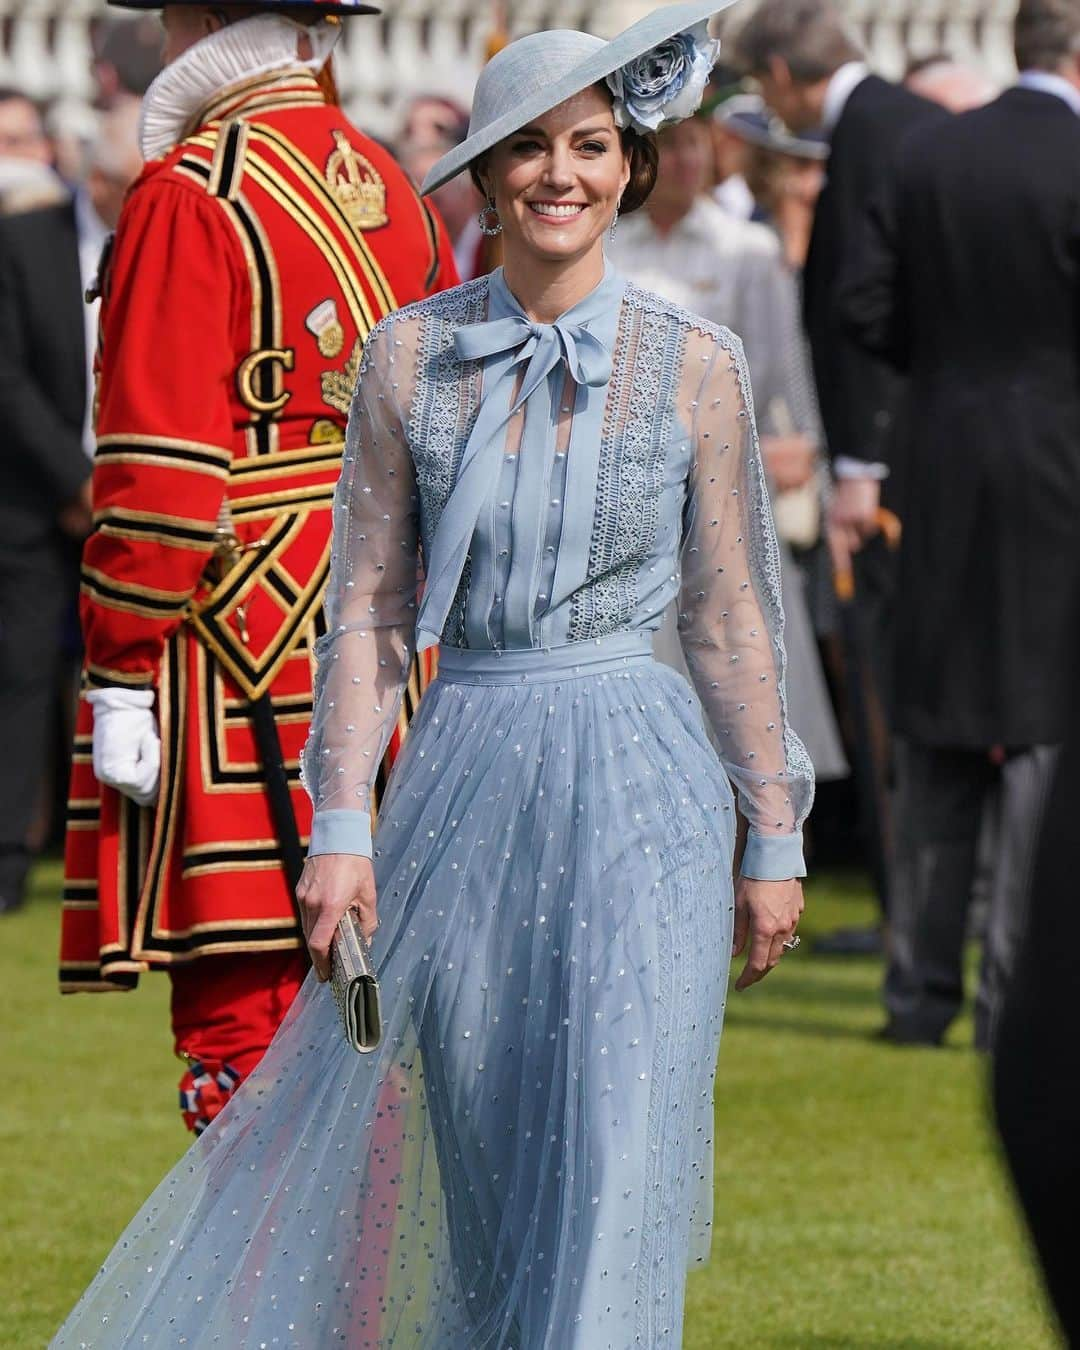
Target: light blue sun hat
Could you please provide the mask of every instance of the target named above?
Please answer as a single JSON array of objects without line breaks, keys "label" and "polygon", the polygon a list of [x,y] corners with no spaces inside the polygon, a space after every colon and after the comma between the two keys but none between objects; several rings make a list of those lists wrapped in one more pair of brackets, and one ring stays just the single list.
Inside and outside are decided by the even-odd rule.
[{"label": "light blue sun hat", "polygon": [[497,53],[481,72],[476,86],[468,136],[434,165],[423,182],[422,193],[429,193],[452,178],[506,137],[578,93],[604,80],[612,91],[616,124],[650,131],[693,114],[699,105],[720,44],[708,35],[708,20],[735,0],[686,0],[655,10],[609,41],[575,30],[550,30],[521,37]]}]

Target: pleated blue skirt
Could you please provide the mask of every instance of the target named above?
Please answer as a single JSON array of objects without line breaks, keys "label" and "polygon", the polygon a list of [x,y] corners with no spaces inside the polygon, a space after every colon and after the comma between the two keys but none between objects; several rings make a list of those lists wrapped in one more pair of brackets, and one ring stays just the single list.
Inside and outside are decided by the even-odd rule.
[{"label": "pleated blue skirt", "polygon": [[379,1051],[362,1057],[344,1043],[330,991],[310,976],[262,1064],[158,1188],[125,1233],[54,1343],[64,1347],[348,1347],[352,1350],[623,1350],[680,1345],[686,1268],[708,1256],[712,1204],[713,1080],[730,961],[734,808],[729,783],[706,739],[685,681],[651,659],[649,635],[633,633],[557,652],[443,652],[382,806],[375,859],[381,925],[376,940],[386,1031]]}]

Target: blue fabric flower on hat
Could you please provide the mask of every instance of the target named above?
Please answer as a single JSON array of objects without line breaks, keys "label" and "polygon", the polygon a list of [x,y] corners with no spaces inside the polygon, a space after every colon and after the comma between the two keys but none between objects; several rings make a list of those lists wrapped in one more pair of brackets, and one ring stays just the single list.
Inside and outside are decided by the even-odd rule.
[{"label": "blue fabric flower on hat", "polygon": [[700,105],[709,76],[718,56],[721,43],[709,37],[707,20],[671,37],[606,77],[614,99],[613,109],[616,125],[621,128],[632,127],[639,131],[655,131],[667,123],[681,120],[693,115]]}]

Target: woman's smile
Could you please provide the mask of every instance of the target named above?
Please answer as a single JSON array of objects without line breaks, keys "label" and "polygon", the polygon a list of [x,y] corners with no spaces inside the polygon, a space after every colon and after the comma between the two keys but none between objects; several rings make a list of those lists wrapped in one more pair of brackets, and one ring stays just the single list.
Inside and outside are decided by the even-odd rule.
[{"label": "woman's smile", "polygon": [[531,212],[542,219],[554,223],[560,223],[579,218],[588,208],[586,203],[578,202],[543,200],[535,200],[526,203]]}]

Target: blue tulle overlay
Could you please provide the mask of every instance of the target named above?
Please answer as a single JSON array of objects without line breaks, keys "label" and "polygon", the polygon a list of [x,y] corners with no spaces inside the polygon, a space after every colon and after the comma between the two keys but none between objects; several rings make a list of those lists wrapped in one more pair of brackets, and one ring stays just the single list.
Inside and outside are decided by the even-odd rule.
[{"label": "blue tulle overlay", "polygon": [[375,843],[381,926],[376,940],[387,1032],[379,1052],[361,1057],[344,1043],[330,991],[310,977],[261,1066],[167,1177],[129,1227],[55,1342],[62,1347],[393,1347],[411,1350],[621,1350],[680,1345],[686,1264],[708,1255],[712,1199],[712,1088],[730,958],[734,811],[730,789],[681,678],[642,655],[563,669],[526,652],[519,667],[500,666],[493,653],[452,652],[424,700],[382,810]]}]

